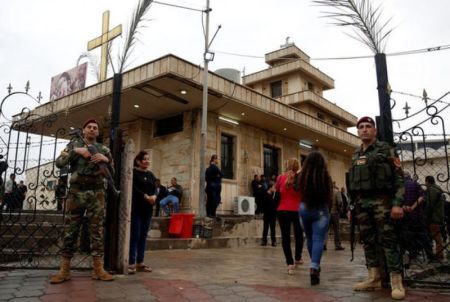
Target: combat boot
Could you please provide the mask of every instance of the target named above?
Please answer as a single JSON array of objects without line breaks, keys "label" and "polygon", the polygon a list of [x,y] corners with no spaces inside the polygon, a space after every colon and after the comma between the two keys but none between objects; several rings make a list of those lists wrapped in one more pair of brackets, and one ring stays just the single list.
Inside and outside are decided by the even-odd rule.
[{"label": "combat boot", "polygon": [[358,283],[353,286],[353,290],[358,291],[369,291],[377,289],[381,289],[381,282],[380,271],[378,267],[370,267],[368,270],[368,279],[359,283]]},{"label": "combat boot", "polygon": [[70,266],[71,258],[65,257],[63,257],[61,261],[60,268],[59,272],[55,275],[51,276],[50,281],[51,284],[58,284],[66,281],[71,279]]},{"label": "combat boot", "polygon": [[97,280],[107,281],[111,281],[114,280],[114,277],[110,274],[105,271],[104,272],[102,257],[98,257],[94,256],[93,259],[93,264],[92,279]]},{"label": "combat boot", "polygon": [[390,274],[391,286],[391,295],[392,299],[396,300],[400,300],[404,299],[405,295],[405,290],[402,283],[402,277],[400,273],[395,273],[391,272]]}]

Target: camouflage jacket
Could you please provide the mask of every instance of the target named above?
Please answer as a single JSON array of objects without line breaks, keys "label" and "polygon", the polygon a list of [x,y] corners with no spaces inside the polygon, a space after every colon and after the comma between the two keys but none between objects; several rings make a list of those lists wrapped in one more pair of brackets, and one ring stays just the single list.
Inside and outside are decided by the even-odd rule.
[{"label": "camouflage jacket", "polygon": [[[66,148],[62,151],[61,155],[56,159],[56,165],[59,169],[69,164],[71,173],[70,180],[70,184],[81,184],[100,185],[104,183],[104,178],[100,175],[98,165],[91,162],[89,158],[85,159],[80,155],[75,153],[74,147],[81,147],[79,146],[74,146],[73,143],[69,143]],[[105,146],[97,142],[92,145],[98,150],[98,152],[104,155],[109,158],[109,163],[112,163],[112,157],[109,149]],[[113,173],[113,169],[111,165],[108,165],[112,175]]]}]

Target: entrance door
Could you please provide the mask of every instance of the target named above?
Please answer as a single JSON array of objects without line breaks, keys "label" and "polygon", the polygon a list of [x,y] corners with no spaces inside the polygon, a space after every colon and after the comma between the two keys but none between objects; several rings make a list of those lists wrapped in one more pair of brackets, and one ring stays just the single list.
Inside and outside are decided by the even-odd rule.
[{"label": "entrance door", "polygon": [[279,157],[280,149],[273,147],[265,145],[264,146],[264,174],[268,180],[273,175],[279,175],[280,172],[279,167]]}]

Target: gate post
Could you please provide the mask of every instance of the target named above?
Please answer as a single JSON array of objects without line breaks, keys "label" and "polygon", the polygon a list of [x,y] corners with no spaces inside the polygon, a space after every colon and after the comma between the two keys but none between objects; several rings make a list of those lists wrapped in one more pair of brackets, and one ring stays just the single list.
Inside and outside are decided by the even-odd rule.
[{"label": "gate post", "polygon": [[121,190],[119,210],[119,230],[118,263],[117,261],[118,268],[118,272],[123,274],[128,270],[129,250],[130,233],[131,213],[132,183],[133,175],[133,161],[136,153],[134,141],[130,138],[125,146],[122,156],[122,162],[123,164],[120,172],[122,180],[120,190]]},{"label": "gate post", "polygon": [[[113,83],[113,92],[111,120],[110,143],[110,148],[114,162],[115,174],[114,179],[116,188],[120,188],[121,164],[122,138],[122,132],[119,128],[121,99],[122,79],[122,73],[114,74]],[[118,247],[119,225],[119,208],[120,200],[117,198],[112,198],[112,194],[109,194],[106,211],[105,230],[105,254],[104,261],[106,270],[116,271],[118,262]]]},{"label": "gate post", "polygon": [[379,139],[388,143],[392,146],[394,145],[393,133],[391,108],[390,99],[390,92],[388,86],[388,78],[386,62],[386,57],[384,53],[377,53],[375,56],[376,69],[377,77],[377,84],[379,103],[379,107],[380,113],[378,129],[378,137]]}]

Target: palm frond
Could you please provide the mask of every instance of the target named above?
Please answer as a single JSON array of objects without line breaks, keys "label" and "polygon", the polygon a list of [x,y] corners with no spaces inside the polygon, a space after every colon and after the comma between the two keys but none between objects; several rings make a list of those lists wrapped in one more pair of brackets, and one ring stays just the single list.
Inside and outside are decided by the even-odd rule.
[{"label": "palm frond", "polygon": [[122,73],[131,54],[134,48],[135,44],[139,41],[138,37],[140,33],[139,30],[145,28],[141,23],[149,20],[144,18],[144,17],[151,5],[154,0],[139,0],[138,4],[135,11],[133,13],[131,21],[123,48],[122,54],[119,54],[119,65],[118,72]]},{"label": "palm frond", "polygon": [[311,0],[316,6],[331,7],[334,11],[330,11],[324,12],[326,18],[334,19],[333,25],[349,27],[353,27],[355,31],[351,37],[365,44],[375,53],[380,53],[384,52],[387,39],[393,29],[388,29],[388,24],[390,26],[391,18],[384,22],[382,20],[382,11],[381,6],[374,7],[370,1],[371,0]]},{"label": "palm frond", "polygon": [[90,53],[89,51],[85,51],[87,52],[82,52],[78,58],[77,61],[76,65],[78,66],[84,58],[85,59],[86,59],[91,70],[94,74],[97,80],[99,81],[100,73],[100,68],[98,60],[98,58]]}]

